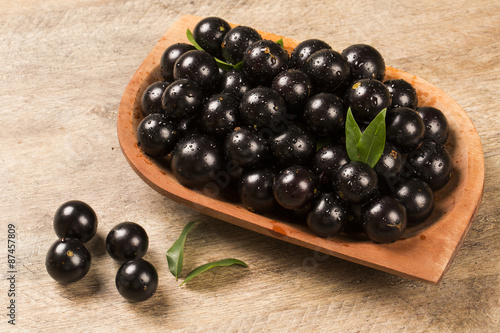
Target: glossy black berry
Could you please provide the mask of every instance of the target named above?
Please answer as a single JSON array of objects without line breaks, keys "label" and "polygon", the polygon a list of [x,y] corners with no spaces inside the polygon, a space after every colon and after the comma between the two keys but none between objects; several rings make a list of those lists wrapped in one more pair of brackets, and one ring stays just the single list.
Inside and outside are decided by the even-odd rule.
[{"label": "glossy black berry", "polygon": [[161,73],[165,81],[172,82],[174,81],[174,74],[173,76],[174,65],[176,61],[180,56],[188,51],[197,49],[193,45],[185,43],[176,43],[166,48],[160,60],[160,67]]},{"label": "glossy black berry", "polygon": [[397,147],[404,153],[416,148],[420,145],[424,137],[425,131],[424,123],[420,116],[412,109],[404,107],[400,107],[389,110],[386,115],[386,132],[387,140],[394,144]]},{"label": "glossy black berry", "polygon": [[123,263],[120,267],[116,275],[115,280],[116,287],[120,295],[130,302],[141,302],[146,300],[155,294],[158,284],[158,275],[154,265],[143,259],[132,259]]},{"label": "glossy black berry", "polygon": [[98,223],[98,218],[93,208],[84,202],[77,200],[72,200],[62,204],[56,211],[53,221],[53,227],[57,236],[60,238],[74,238],[79,240],[84,243],[88,242],[89,240],[93,238],[97,231]]},{"label": "glossy black berry", "polygon": [[219,68],[214,58],[209,53],[198,50],[191,50],[181,55],[174,64],[174,79],[186,78],[191,80],[198,84],[203,91],[211,91],[217,87],[219,83],[220,75]]},{"label": "glossy black berry", "polygon": [[376,165],[374,167],[379,179],[379,187],[389,193],[394,191],[396,182],[399,180],[403,171],[404,163],[405,162],[402,154],[397,147],[390,143],[391,142],[386,142],[385,145],[384,150]]},{"label": "glossy black berry", "polygon": [[200,87],[193,81],[189,79],[177,79],[167,87],[162,97],[162,105],[165,115],[170,119],[177,120],[190,118],[199,112],[200,109],[204,100],[204,94]]},{"label": "glossy black berry", "polygon": [[257,166],[263,162],[267,156],[267,145],[264,139],[259,135],[258,131],[250,127],[240,127],[235,129],[226,136],[224,143],[224,152],[228,161],[232,161],[236,165],[243,168],[248,168]]},{"label": "glossy black berry", "polygon": [[273,195],[279,205],[287,209],[294,210],[298,210],[305,207],[311,203],[317,190],[316,185],[316,178],[313,172],[307,168],[302,166],[291,166],[279,172],[279,173],[275,178],[273,184]]},{"label": "glossy black berry", "polygon": [[345,57],[336,51],[329,49],[323,49],[312,54],[307,60],[304,66],[303,71],[312,79],[314,89],[319,92],[333,92],[349,79],[350,69]]},{"label": "glossy black berry", "polygon": [[334,175],[333,186],[337,195],[343,200],[352,204],[359,204],[367,201],[373,197],[376,194],[378,185],[378,177],[375,171],[367,164],[356,161],[350,161],[341,167],[340,167]]},{"label": "glossy black berry", "polygon": [[306,125],[316,137],[331,138],[335,136],[344,129],[345,120],[347,112],[347,107],[342,99],[331,93],[319,93],[310,97],[304,106],[302,116]]},{"label": "glossy black berry", "polygon": [[333,179],[335,174],[339,168],[350,161],[350,160],[344,145],[336,144],[327,144],[317,151],[313,157],[312,170],[320,179],[320,186],[323,191],[332,191],[333,187]]},{"label": "glossy black berry", "polygon": [[161,82],[156,82],[147,87],[143,94],[141,98],[141,110],[143,117],[153,113],[163,113],[162,100],[162,96],[167,87],[171,83],[163,81],[159,81]]},{"label": "glossy black berry", "polygon": [[193,188],[202,187],[213,180],[214,176],[223,169],[224,163],[224,157],[217,141],[213,138],[207,135],[201,134],[191,134],[179,141],[174,150],[171,161],[171,169],[173,174],[182,185]]},{"label": "glossy black berry", "polygon": [[177,127],[162,114],[155,113],[147,116],[140,122],[137,128],[137,139],[138,147],[146,154],[153,157],[164,157],[172,151],[180,137],[180,133],[178,132]]},{"label": "glossy black berry", "polygon": [[288,122],[286,105],[284,101],[277,91],[267,87],[257,87],[245,93],[241,100],[240,107],[240,113],[243,123],[252,126],[256,126],[262,129],[267,129],[273,132],[280,132],[285,128],[285,124]]},{"label": "glossy black berry", "polygon": [[307,224],[310,230],[318,236],[323,237],[331,237],[341,232],[347,221],[348,217],[348,213],[346,209],[345,203],[343,203],[334,195],[330,193],[323,193],[313,201],[307,217]]},{"label": "glossy black berry", "polygon": [[240,99],[242,98],[245,93],[254,88],[250,81],[246,76],[243,71],[239,70],[233,70],[227,71],[221,74],[220,85],[220,92],[225,93],[231,94],[235,96]]},{"label": "glossy black berry", "polygon": [[370,45],[362,44],[353,44],[341,52],[345,57],[351,69],[351,81],[367,78],[374,79],[381,81],[384,79],[385,73],[385,62],[380,52]]},{"label": "glossy black berry", "polygon": [[132,222],[122,222],[113,227],[109,232],[106,238],[106,249],[108,254],[114,259],[119,261],[123,261],[136,258],[142,258],[147,252],[149,245],[149,238],[143,227],[136,223]]},{"label": "glossy black berry", "polygon": [[259,40],[250,45],[246,50],[243,59],[242,68],[249,79],[256,85],[270,86],[273,79],[276,75],[287,68],[289,60],[289,55],[285,49],[275,42],[270,40]]},{"label": "glossy black berry", "polygon": [[401,107],[407,107],[413,109],[417,108],[418,102],[418,97],[415,88],[408,82],[402,79],[392,79],[384,82],[388,89],[390,93],[391,97],[391,103],[390,108]]},{"label": "glossy black berry", "polygon": [[449,153],[443,145],[430,141],[424,141],[422,145],[417,149],[410,152],[407,158],[407,164],[413,169],[416,176],[424,181],[434,190],[439,190],[447,184],[451,177],[453,169],[453,162]]},{"label": "glossy black berry", "polygon": [[46,255],[45,263],[46,269],[50,276],[55,280],[62,283],[73,283],[83,278],[89,272],[91,261],[91,257],[90,253],[84,244],[80,241],[74,238],[63,238],[54,242],[49,249]]},{"label": "glossy black berry", "polygon": [[396,187],[394,193],[395,198],[402,203],[406,210],[409,225],[413,226],[422,222],[429,218],[435,207],[435,198],[433,190],[423,180],[412,178],[399,183]]},{"label": "glossy black berry", "polygon": [[383,109],[387,109],[391,103],[391,99],[390,94],[386,86],[381,81],[374,79],[360,79],[362,80],[355,81],[346,92],[346,102],[351,109],[354,117],[356,121],[368,123],[374,119]]},{"label": "glossy black berry", "polygon": [[236,64],[242,61],[245,52],[248,47],[252,44],[257,41],[262,40],[261,35],[254,29],[250,27],[246,26],[238,26],[231,29],[224,37],[223,41],[221,45],[222,51],[222,57],[228,62],[232,64]]},{"label": "glossy black berry", "polygon": [[276,202],[273,193],[273,181],[276,174],[270,169],[254,169],[256,170],[251,170],[243,174],[238,183],[238,192],[241,202],[248,210],[260,213],[273,211],[276,205]]},{"label": "glossy black berry", "polygon": [[240,101],[235,96],[228,94],[223,93],[217,94],[211,96],[201,109],[200,114],[200,120],[201,128],[203,132],[217,138],[223,139],[227,134],[240,124],[239,107]]},{"label": "glossy black berry", "polygon": [[390,243],[400,239],[407,227],[407,220],[405,207],[397,200],[393,197],[385,196],[386,197],[377,198],[372,201],[365,207],[363,209],[362,215],[363,227],[368,237],[373,241],[379,243]]},{"label": "glossy black berry", "polygon": [[223,41],[224,37],[231,29],[230,25],[224,20],[218,17],[206,17],[198,22],[193,31],[193,36],[195,40],[200,46],[200,47],[211,55],[220,59],[222,59],[221,49],[221,45]]},{"label": "glossy black berry", "polygon": [[275,165],[280,168],[288,167],[296,164],[301,165],[309,165],[316,151],[316,139],[312,136],[310,132],[293,123],[292,123],[287,126],[285,130],[275,136],[273,140],[270,143],[269,148],[270,156],[273,160]]},{"label": "glossy black berry", "polygon": [[449,126],[448,121],[446,117],[441,110],[433,107],[420,107],[415,109],[422,119],[424,123],[425,127],[425,131],[424,138],[429,139],[435,142],[440,144],[444,144],[447,140],[449,135]]},{"label": "glossy black berry", "polygon": [[309,57],[314,53],[321,50],[326,49],[331,49],[330,45],[323,41],[318,39],[309,39],[303,41],[296,46],[290,55],[290,68],[295,68],[301,70],[303,69],[306,62]]},{"label": "glossy black berry", "polygon": [[275,77],[272,82],[271,88],[277,91],[281,96],[285,102],[288,112],[295,114],[302,110],[304,105],[307,101],[311,93],[312,87],[312,82],[307,74],[295,69],[291,69],[278,73]]}]

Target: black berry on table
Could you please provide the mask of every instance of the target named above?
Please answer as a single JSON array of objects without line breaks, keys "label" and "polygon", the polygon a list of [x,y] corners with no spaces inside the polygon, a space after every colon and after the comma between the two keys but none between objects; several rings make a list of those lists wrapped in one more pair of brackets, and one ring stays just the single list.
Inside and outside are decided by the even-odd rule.
[{"label": "black berry on table", "polygon": [[440,144],[444,144],[447,140],[449,135],[449,126],[448,121],[445,115],[439,109],[432,107],[418,107],[416,110],[422,119],[424,123],[425,127],[425,131],[424,138],[429,139],[435,142]]},{"label": "black berry on table", "polygon": [[421,118],[415,110],[404,107],[399,107],[397,108],[391,109],[387,112],[386,119],[386,126],[387,140],[389,141],[399,148],[401,152],[405,153],[417,148],[422,143],[425,132],[425,125]]},{"label": "black berry on table", "polygon": [[354,82],[348,89],[346,93],[346,103],[351,109],[356,120],[360,122],[371,122],[383,109],[387,109],[391,103],[391,99],[389,91],[385,85],[381,81],[374,79],[361,79]]},{"label": "black berry on table", "polygon": [[392,79],[384,82],[388,89],[390,93],[391,97],[391,104],[388,108],[403,107],[407,107],[412,109],[416,109],[418,104],[418,97],[415,88],[411,84],[406,81],[402,79]]},{"label": "black berry on table", "polygon": [[307,217],[307,224],[311,231],[321,237],[331,237],[340,233],[344,227],[348,219],[348,215],[345,204],[340,201],[336,196],[330,193],[323,193],[313,201]]},{"label": "black berry on table", "polygon": [[219,83],[220,75],[219,68],[214,58],[207,52],[199,50],[191,50],[181,55],[175,63],[173,72],[175,80],[182,78],[190,79],[199,85],[203,91],[211,91],[217,87]]},{"label": "black berry on table", "polygon": [[367,78],[382,81],[385,75],[385,62],[380,52],[370,45],[362,44],[354,44],[343,50],[342,53],[345,57],[351,69],[351,81],[354,81]]},{"label": "black berry on table", "polygon": [[91,257],[90,253],[84,244],[76,238],[63,238],[54,242],[49,249],[46,255],[45,263],[46,269],[50,276],[57,281],[66,284],[75,282],[83,278],[89,272],[91,261]]},{"label": "black berry on table", "polygon": [[299,210],[309,205],[313,200],[316,190],[316,178],[312,171],[303,166],[291,166],[281,171],[275,178],[273,184],[273,191],[274,197],[279,205],[290,210]]},{"label": "black berry on table", "polygon": [[303,70],[305,64],[308,58],[314,53],[321,50],[326,49],[331,49],[331,46],[327,43],[321,40],[317,39],[309,39],[301,42],[294,48],[290,55],[290,68],[295,68],[301,70]]},{"label": "black berry on table", "polygon": [[184,79],[177,79],[167,87],[162,97],[162,107],[166,116],[171,119],[178,120],[192,117],[198,113],[204,101],[204,94],[199,85],[190,79]]},{"label": "black berry on table", "polygon": [[363,227],[367,236],[373,241],[379,243],[390,243],[399,239],[405,231],[407,227],[406,209],[399,201],[392,197],[386,196],[380,198],[376,198],[364,207],[362,209],[362,219]]},{"label": "black berry on table", "polygon": [[287,68],[289,60],[289,55],[283,47],[275,42],[270,40],[260,40],[251,44],[246,50],[243,58],[242,69],[253,84],[258,85],[269,86],[276,75]]},{"label": "black berry on table", "polygon": [[270,169],[266,168],[264,169],[258,169],[250,170],[243,174],[238,183],[238,191],[242,204],[251,211],[261,213],[273,211],[276,205],[276,201],[273,194],[273,181],[275,177],[275,173]]},{"label": "black berry on table", "polygon": [[304,72],[312,79],[314,89],[319,92],[333,92],[348,80],[350,75],[350,68],[344,56],[336,51],[329,49],[323,49],[312,54],[307,60],[303,68]]},{"label": "black berry on table", "polygon": [[120,295],[130,302],[141,302],[146,300],[155,294],[158,286],[158,274],[154,266],[144,259],[132,259],[123,263],[116,274],[115,281],[116,287]]},{"label": "black berry on table", "polygon": [[56,234],[59,238],[74,238],[79,240],[84,243],[88,242],[89,240],[93,238],[97,231],[98,223],[97,215],[90,205],[82,201],[76,200],[72,200],[62,204],[56,211],[53,221],[53,227]]},{"label": "black berry on table", "polygon": [[142,258],[147,252],[149,245],[149,238],[143,227],[136,223],[132,222],[123,222],[114,226],[109,232],[105,242],[107,252],[114,260],[123,261],[136,258]]},{"label": "black berry on table", "polygon": [[197,49],[193,45],[185,43],[177,43],[168,47],[164,52],[160,60],[160,70],[163,77],[165,81],[170,82],[174,81],[173,71],[174,67],[176,61],[180,56],[188,51]]}]

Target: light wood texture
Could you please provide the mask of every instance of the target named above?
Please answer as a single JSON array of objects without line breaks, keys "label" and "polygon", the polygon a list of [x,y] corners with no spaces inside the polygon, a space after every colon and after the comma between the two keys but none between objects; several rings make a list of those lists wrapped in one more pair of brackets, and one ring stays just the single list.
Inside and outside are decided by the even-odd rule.
[{"label": "light wood texture", "polygon": [[[4,309],[0,320],[0,332],[171,332],[261,332],[497,332],[500,325],[500,176],[500,122],[498,118],[500,81],[499,1],[490,0],[472,1],[310,1],[286,1],[196,0],[184,2],[165,0],[69,0],[12,1],[0,0],[0,86],[1,148],[0,199],[3,207],[0,217],[0,306]],[[203,16],[218,15],[232,22],[287,36],[298,41],[313,37],[327,41],[339,52],[353,43],[373,44],[384,56],[387,64],[423,79],[444,90],[466,113],[478,131],[484,153],[485,181],[483,201],[467,235],[442,281],[437,286],[403,278],[242,228],[201,213],[169,199],[151,188],[130,168],[119,146],[116,125],[120,100],[135,71],[165,33],[184,14]],[[100,220],[97,236],[87,244],[94,258],[86,279],[66,287],[50,279],[44,268],[45,253],[56,237],[52,230],[52,216],[59,205],[70,199],[84,200],[94,208]],[[161,278],[157,294],[147,302],[132,305],[123,300],[115,289],[114,276],[119,266],[105,253],[104,238],[115,224],[127,220],[139,222],[150,235],[150,248],[145,258],[154,264]],[[8,289],[7,272],[7,224],[16,224],[16,327],[7,324]],[[168,270],[165,253],[189,220],[202,220],[187,236],[184,269],[177,283]],[[238,267],[216,268],[179,287],[188,272],[203,263],[229,257],[239,258],[249,264],[249,268]]]},{"label": "light wood texture", "polygon": [[[152,187],[166,196],[189,207],[211,216],[257,232],[314,250],[402,276],[432,283],[439,283],[450,265],[476,216],[483,193],[484,177],[484,164],[481,144],[475,128],[466,114],[458,104],[441,90],[422,79],[391,67],[387,68],[386,79],[404,79],[412,84],[417,91],[420,106],[433,106],[443,111],[449,120],[451,134],[446,146],[454,162],[454,170],[452,178],[447,186],[436,193],[437,202],[434,214],[416,230],[409,229],[398,242],[390,244],[378,244],[368,241],[354,240],[342,235],[328,239],[317,237],[307,230],[306,226],[280,217],[259,215],[246,210],[241,204],[218,198],[210,197],[199,191],[187,189],[179,183],[168,169],[144,155],[137,146],[136,129],[142,117],[140,107],[141,96],[146,88],[153,82],[160,81],[159,64],[161,56],[167,47],[178,42],[186,42],[186,28],[192,31],[202,17],[184,15],[171,26],[142,63],[126,88],[120,104],[117,123],[119,141],[126,158],[134,170]],[[290,53],[299,42],[291,39],[266,32],[258,31],[264,39],[275,40],[283,38],[285,49]]]}]

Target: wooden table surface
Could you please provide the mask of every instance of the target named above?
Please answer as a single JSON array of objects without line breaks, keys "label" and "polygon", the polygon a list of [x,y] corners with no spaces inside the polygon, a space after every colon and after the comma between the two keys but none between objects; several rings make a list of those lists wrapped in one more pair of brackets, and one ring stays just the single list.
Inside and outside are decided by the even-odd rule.
[{"label": "wooden table surface", "polygon": [[[42,332],[157,331],[194,332],[300,331],[373,332],[496,332],[500,327],[500,189],[499,172],[500,2],[495,0],[469,1],[321,1],[161,0],[82,0],[0,1],[0,84],[1,148],[0,199],[2,203],[0,237],[0,331]],[[412,281],[273,239],[203,215],[163,197],[143,182],[128,165],[117,142],[116,117],[122,93],[138,66],[170,25],[183,14],[222,17],[228,21],[302,40],[310,38],[323,39],[339,51],[354,43],[373,44],[384,56],[386,64],[419,76],[441,88],[460,104],[476,126],[483,144],[485,164],[485,188],[482,206],[449,271],[438,286]],[[51,223],[56,207],[70,199],[84,200],[94,208],[99,218],[98,234],[88,245],[94,259],[85,279],[67,286],[58,284],[47,275],[44,264],[46,251],[56,238]],[[116,291],[114,279],[118,266],[105,252],[104,240],[109,230],[122,220],[139,222],[150,235],[150,248],[145,258],[156,266],[161,280],[156,295],[145,303],[127,303]],[[186,241],[185,271],[178,282],[169,273],[165,253],[188,221],[201,220]],[[232,267],[211,270],[180,287],[185,272],[211,260],[235,256],[249,264],[249,268]],[[8,267],[8,229],[15,229],[15,274]],[[16,326],[8,323],[12,312]]]}]

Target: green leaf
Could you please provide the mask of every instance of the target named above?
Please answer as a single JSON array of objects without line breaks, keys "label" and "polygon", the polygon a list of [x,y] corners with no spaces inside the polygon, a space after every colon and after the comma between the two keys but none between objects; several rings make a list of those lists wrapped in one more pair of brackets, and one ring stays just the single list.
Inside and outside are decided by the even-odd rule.
[{"label": "green leaf", "polygon": [[219,67],[225,70],[232,70],[234,67],[235,66],[231,64],[223,61],[215,57],[214,58],[216,62]]},{"label": "green leaf", "polygon": [[386,109],[384,109],[375,117],[363,132],[357,146],[357,155],[360,161],[369,165],[373,168],[377,163],[381,156],[385,147],[386,131],[385,121]]},{"label": "green leaf", "polygon": [[182,269],[183,265],[184,246],[188,232],[192,230],[194,226],[197,221],[192,221],[187,224],[183,229],[180,236],[168,250],[167,249],[166,255],[170,272],[174,275],[177,280],[180,273]]},{"label": "green leaf", "polygon": [[280,45],[282,47],[284,47],[283,38],[281,38],[277,41],[275,42]]},{"label": "green leaf", "polygon": [[194,38],[193,34],[192,33],[188,27],[186,34],[188,40],[195,48],[199,50],[204,51],[202,47],[198,44]]},{"label": "green leaf", "polygon": [[234,265],[240,265],[246,267],[248,267],[248,265],[242,261],[237,259],[230,258],[205,264],[196,268],[188,274],[184,281],[181,283],[181,287],[184,283],[188,282],[200,274],[212,268],[217,267],[224,267]]},{"label": "green leaf", "polygon": [[358,161],[358,144],[361,138],[362,134],[360,129],[354,118],[350,107],[347,113],[345,126],[346,142],[346,148],[349,158],[353,161]]},{"label": "green leaf", "polygon": [[232,67],[236,70],[238,70],[242,69],[243,65],[243,61],[241,61],[239,62]]}]

